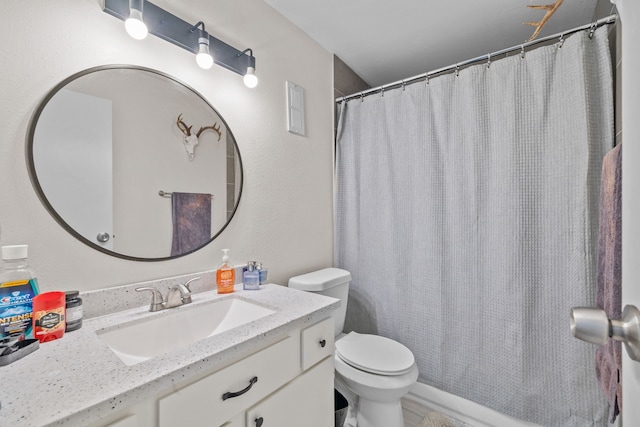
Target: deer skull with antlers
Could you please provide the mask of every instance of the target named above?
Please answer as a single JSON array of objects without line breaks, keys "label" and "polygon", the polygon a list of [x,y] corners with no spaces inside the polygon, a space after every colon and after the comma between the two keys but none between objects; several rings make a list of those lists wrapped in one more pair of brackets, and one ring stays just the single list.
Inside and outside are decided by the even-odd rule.
[{"label": "deer skull with antlers", "polygon": [[189,161],[193,160],[195,156],[195,146],[198,144],[200,135],[207,130],[212,130],[218,134],[217,140],[220,141],[221,135],[220,124],[216,128],[217,121],[214,125],[201,127],[198,132],[194,136],[191,132],[192,126],[187,126],[185,122],[181,118],[182,114],[180,114],[177,119],[176,123],[181,132],[185,135],[183,141],[186,150],[188,154]]}]

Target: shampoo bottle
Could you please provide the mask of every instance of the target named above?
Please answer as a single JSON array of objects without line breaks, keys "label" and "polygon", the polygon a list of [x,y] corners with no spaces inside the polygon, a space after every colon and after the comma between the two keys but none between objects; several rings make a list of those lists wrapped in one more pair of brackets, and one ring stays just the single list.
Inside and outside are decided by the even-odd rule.
[{"label": "shampoo bottle", "polygon": [[222,258],[222,262],[218,268],[216,272],[216,281],[218,293],[221,294],[230,293],[234,291],[235,277],[235,272],[233,266],[229,262],[229,258],[228,253],[229,249],[222,249],[224,254]]}]

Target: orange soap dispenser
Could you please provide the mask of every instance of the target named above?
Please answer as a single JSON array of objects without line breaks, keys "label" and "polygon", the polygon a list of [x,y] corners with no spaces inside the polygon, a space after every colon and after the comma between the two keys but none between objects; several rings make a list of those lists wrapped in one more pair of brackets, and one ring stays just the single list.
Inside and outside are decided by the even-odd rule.
[{"label": "orange soap dispenser", "polygon": [[221,294],[230,293],[234,291],[235,277],[235,272],[233,266],[229,262],[229,257],[228,255],[229,249],[222,249],[224,254],[222,258],[222,262],[218,268],[216,272],[216,281],[218,293]]}]

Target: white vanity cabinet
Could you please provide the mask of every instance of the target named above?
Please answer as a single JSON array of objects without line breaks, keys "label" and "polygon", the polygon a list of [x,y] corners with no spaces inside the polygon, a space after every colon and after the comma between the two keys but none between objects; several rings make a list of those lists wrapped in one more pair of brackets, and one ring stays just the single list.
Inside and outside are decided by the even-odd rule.
[{"label": "white vanity cabinet", "polygon": [[237,414],[254,404],[300,374],[300,365],[299,336],[293,335],[220,371],[203,378],[159,399],[159,427],[191,426],[190,427],[220,426]]},{"label": "white vanity cabinet", "polygon": [[126,427],[177,427],[181,426],[234,427],[289,427],[326,427],[333,424],[333,380],[334,322],[332,317],[310,326],[292,331],[286,338],[254,353],[222,369],[157,394],[153,398],[111,416],[94,426],[119,427],[126,418]]}]

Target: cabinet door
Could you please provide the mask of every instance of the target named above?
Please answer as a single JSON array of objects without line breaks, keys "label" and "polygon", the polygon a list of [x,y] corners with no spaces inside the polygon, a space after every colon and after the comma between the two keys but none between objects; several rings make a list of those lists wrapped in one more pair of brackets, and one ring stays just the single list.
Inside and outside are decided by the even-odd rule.
[{"label": "cabinet door", "polygon": [[265,399],[247,412],[246,427],[325,427],[334,425],[334,394],[333,390],[334,378],[333,356],[326,359],[288,384],[278,391]]}]

